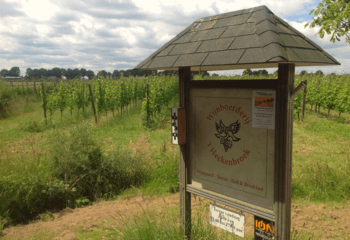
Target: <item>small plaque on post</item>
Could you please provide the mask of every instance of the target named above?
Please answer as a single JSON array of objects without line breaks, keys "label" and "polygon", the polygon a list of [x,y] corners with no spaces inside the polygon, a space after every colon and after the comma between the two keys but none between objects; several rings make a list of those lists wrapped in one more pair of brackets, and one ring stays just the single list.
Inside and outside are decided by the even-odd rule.
[{"label": "small plaque on post", "polygon": [[237,235],[241,237],[244,237],[244,231],[245,215],[241,214],[235,212],[213,204],[210,204],[210,218],[209,222],[213,225],[222,229],[228,231]]},{"label": "small plaque on post", "polygon": [[171,111],[171,143],[179,145],[186,144],[186,116],[185,114],[186,112],[184,108],[172,108]]}]

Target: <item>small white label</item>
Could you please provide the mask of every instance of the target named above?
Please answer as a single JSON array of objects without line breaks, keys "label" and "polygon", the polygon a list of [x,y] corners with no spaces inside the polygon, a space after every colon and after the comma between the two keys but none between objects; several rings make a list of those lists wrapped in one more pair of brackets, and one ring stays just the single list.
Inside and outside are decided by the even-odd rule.
[{"label": "small white label", "polygon": [[271,129],[275,129],[275,108],[276,102],[275,91],[253,91],[253,108],[252,127],[259,128]]},{"label": "small white label", "polygon": [[171,135],[172,139],[172,144],[178,144],[178,136],[179,138],[178,133],[178,108],[172,108],[171,119],[172,119],[171,124],[172,124],[171,131],[172,137]]},{"label": "small white label", "polygon": [[210,216],[209,223],[213,225],[222,229],[228,231],[237,235],[241,237],[244,237],[244,230],[245,216],[241,214],[235,212],[213,204],[210,204]]}]

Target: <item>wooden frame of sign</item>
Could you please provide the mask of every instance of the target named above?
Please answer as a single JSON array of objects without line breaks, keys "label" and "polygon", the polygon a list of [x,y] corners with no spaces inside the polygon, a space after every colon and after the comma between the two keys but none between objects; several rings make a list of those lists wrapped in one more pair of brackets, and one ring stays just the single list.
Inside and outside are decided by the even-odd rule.
[{"label": "wooden frame of sign", "polygon": [[[221,80],[191,81],[190,67],[179,68],[179,107],[186,108],[187,143],[180,146],[179,165],[180,189],[180,212],[184,234],[189,240],[191,229],[191,193],[201,196],[214,201],[252,214],[275,222],[275,235],[277,239],[290,239],[291,209],[291,184],[293,125],[293,100],[288,96],[294,87],[294,75],[295,65],[290,63],[284,64],[278,63],[278,79],[272,80]],[[275,103],[274,130],[266,130],[264,134],[274,141],[268,144],[264,153],[267,159],[265,165],[269,163],[274,166],[264,170],[264,186],[255,185],[247,185],[249,189],[243,192],[244,185],[231,190],[229,182],[235,183],[236,179],[226,179],[216,175],[212,182],[199,179],[193,171],[202,171],[194,168],[194,157],[191,143],[194,139],[191,118],[195,118],[193,114],[193,97],[203,96],[202,100],[198,101],[199,106],[206,106],[212,100],[204,100],[212,90],[215,98],[215,91],[227,97],[231,89],[235,95],[241,95],[245,98],[252,95],[254,91],[258,90],[275,92]],[[223,140],[216,142],[216,149],[221,148],[222,152],[233,151],[232,143],[239,142],[240,136],[232,134],[237,132],[243,124],[249,121],[248,116],[243,117],[244,113],[237,111],[237,115],[242,117],[239,121],[230,122],[226,118],[226,122],[217,119],[211,123],[217,131],[216,137],[219,141],[221,129],[230,129],[231,143],[227,143]],[[226,165],[227,169],[233,169],[234,162],[241,159],[241,163],[248,155],[243,151],[240,158],[225,160],[212,152],[208,152],[214,160]],[[201,175],[208,177],[212,173],[203,171]],[[239,104],[249,107],[243,100]],[[206,129],[209,125],[200,125]],[[221,184],[220,180],[228,181]],[[253,196],[254,190],[258,193]],[[226,111],[230,108],[228,104]],[[251,106],[250,111],[255,107]]]}]

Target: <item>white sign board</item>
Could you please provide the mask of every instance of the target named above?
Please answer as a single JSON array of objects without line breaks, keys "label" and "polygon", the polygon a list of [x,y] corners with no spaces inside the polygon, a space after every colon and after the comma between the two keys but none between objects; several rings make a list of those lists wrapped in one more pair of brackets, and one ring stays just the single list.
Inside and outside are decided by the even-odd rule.
[{"label": "white sign board", "polygon": [[228,231],[237,235],[241,237],[244,237],[244,230],[245,216],[213,204],[210,204],[210,218],[209,222],[213,225],[222,229]]},{"label": "white sign board", "polygon": [[275,103],[276,99],[275,95],[275,91],[254,91],[253,94],[253,107],[252,126],[258,128],[275,129]]},{"label": "white sign board", "polygon": [[[191,89],[190,94],[190,123],[189,144],[190,161],[192,172],[191,177],[193,186],[211,191],[268,209],[273,211],[274,197],[273,199],[274,187],[274,147],[275,143],[274,139],[275,133],[274,129],[254,127],[252,123],[254,116],[254,108],[253,99],[254,93],[258,90],[248,89]],[[267,89],[261,92],[271,92]]]}]

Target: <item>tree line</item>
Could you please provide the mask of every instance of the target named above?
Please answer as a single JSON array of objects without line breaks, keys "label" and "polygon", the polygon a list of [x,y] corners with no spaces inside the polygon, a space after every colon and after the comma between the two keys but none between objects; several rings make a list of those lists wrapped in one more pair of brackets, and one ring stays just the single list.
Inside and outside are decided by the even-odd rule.
[{"label": "tree line", "polygon": [[[97,75],[91,70],[87,70],[84,68],[79,69],[77,68],[73,69],[69,68],[67,69],[57,67],[50,69],[41,68],[37,69],[27,68],[25,74],[24,78],[36,78],[38,79],[50,77],[55,77],[59,78],[66,77],[67,79],[82,78],[87,77],[91,80]],[[123,70],[119,70],[115,69],[113,73],[103,70],[99,71],[97,74],[98,76],[101,75],[105,78],[110,77],[116,78],[120,78],[121,76],[126,77],[148,76],[161,75],[159,74],[166,75],[178,75],[178,71],[168,71],[146,70],[139,70],[133,69]],[[21,73],[19,67],[16,66],[11,68],[10,70],[4,69],[1,70],[0,73],[2,77],[10,76],[13,77],[19,77]],[[203,71],[205,72],[201,72],[202,76],[209,76],[209,72]],[[192,76],[200,74],[198,71],[191,71]]]}]

